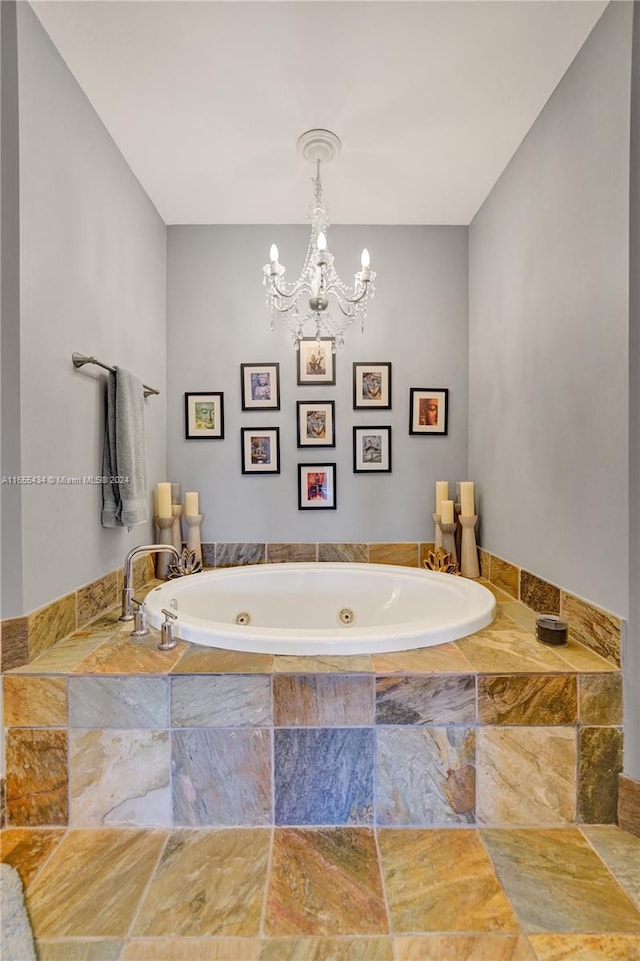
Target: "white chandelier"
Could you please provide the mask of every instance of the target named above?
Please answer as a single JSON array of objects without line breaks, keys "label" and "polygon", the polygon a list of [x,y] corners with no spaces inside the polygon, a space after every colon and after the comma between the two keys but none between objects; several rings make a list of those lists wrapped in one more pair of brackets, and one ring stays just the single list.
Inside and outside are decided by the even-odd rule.
[{"label": "white chandelier", "polygon": [[[369,298],[374,296],[375,272],[369,268],[369,254],[366,248],[362,251],[361,268],[354,276],[354,285],[351,289],[340,279],[333,265],[334,259],[327,246],[326,232],[329,225],[327,209],[323,201],[320,168],[322,162],[326,163],[338,156],[341,146],[339,138],[329,130],[313,129],[302,134],[297,143],[297,149],[304,159],[316,163],[316,177],[311,179],[314,184],[314,200],[310,208],[311,234],[304,264],[299,278],[294,284],[284,281],[285,267],[278,261],[278,248],[274,243],[270,250],[270,262],[263,267],[263,282],[267,289],[266,302],[271,312],[271,330],[277,315],[281,315],[284,324],[291,334],[296,350],[303,336],[332,339],[334,346],[343,346],[345,332],[357,318],[363,332]],[[340,311],[334,316],[328,311],[331,296]]]}]

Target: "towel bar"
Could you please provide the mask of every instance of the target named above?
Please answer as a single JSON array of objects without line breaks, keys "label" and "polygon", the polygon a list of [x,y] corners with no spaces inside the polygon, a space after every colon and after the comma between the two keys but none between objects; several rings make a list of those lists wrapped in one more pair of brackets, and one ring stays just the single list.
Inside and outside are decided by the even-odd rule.
[{"label": "towel bar", "polygon": [[[79,368],[87,364],[91,364],[96,365],[106,370],[114,373],[116,372],[116,368],[104,363],[92,356],[86,356],[74,351],[72,355],[72,361],[75,368]],[[144,396],[147,397],[151,395],[159,395],[160,392],[156,389],[144,384],[143,385]]]}]

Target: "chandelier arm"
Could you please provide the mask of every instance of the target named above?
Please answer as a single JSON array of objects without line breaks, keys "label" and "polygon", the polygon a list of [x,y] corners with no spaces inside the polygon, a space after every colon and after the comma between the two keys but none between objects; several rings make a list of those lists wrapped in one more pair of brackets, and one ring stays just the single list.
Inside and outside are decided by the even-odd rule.
[{"label": "chandelier arm", "polygon": [[334,294],[339,304],[341,299],[350,304],[358,304],[367,296],[369,281],[364,281],[365,286],[361,294],[353,298],[346,297],[342,292],[340,297],[336,291],[341,291],[337,284],[332,284],[327,287],[325,292]]},{"label": "chandelier arm", "polygon": [[341,299],[336,298],[337,304],[343,315],[351,320],[355,319],[355,314],[350,310],[344,308],[340,300]]},{"label": "chandelier arm", "polygon": [[303,291],[311,292],[311,287],[306,281],[300,282],[288,293],[279,289],[276,281],[272,279],[270,286],[279,297],[287,299],[291,298],[295,298]]},{"label": "chandelier arm", "polygon": [[287,306],[279,306],[275,299],[272,303],[272,309],[277,311],[280,313],[286,313],[294,309],[294,314],[297,306],[296,302],[294,301]]}]

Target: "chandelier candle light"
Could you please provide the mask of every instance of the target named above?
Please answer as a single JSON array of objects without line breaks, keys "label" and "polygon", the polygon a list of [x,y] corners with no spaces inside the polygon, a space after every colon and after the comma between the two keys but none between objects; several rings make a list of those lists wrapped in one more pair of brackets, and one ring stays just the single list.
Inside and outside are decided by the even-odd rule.
[{"label": "chandelier candle light", "polygon": [[[277,245],[271,244],[270,261],[263,268],[263,282],[267,289],[266,301],[271,313],[271,330],[278,314],[282,315],[283,322],[291,334],[296,350],[302,337],[331,338],[334,347],[344,345],[344,334],[354,321],[359,318],[363,332],[369,297],[373,297],[375,273],[370,267],[369,253],[366,248],[362,251],[360,271],[356,272],[352,289],[342,282],[333,265],[334,259],[328,248],[326,233],[329,223],[327,209],[323,201],[320,165],[334,159],[340,152],[341,140],[329,130],[313,129],[301,134],[296,147],[303,158],[316,164],[316,177],[311,179],[314,184],[314,200],[310,208],[311,234],[304,264],[299,278],[294,284],[284,281],[285,267],[280,263]],[[340,311],[335,317],[328,311],[331,296]],[[303,305],[301,311],[298,305],[299,299]]]}]

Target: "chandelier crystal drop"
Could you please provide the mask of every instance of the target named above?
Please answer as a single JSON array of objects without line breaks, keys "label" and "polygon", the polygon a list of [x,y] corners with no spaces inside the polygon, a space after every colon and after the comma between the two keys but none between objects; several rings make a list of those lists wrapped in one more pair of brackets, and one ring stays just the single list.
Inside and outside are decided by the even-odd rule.
[{"label": "chandelier crystal drop", "polygon": [[[362,252],[360,270],[356,272],[353,286],[349,287],[341,280],[334,266],[334,259],[328,247],[326,232],[329,226],[327,209],[323,200],[320,165],[333,159],[339,152],[341,145],[339,138],[329,130],[309,130],[298,139],[298,150],[304,158],[316,164],[316,176],[312,180],[314,187],[314,199],[310,208],[311,234],[303,267],[299,278],[294,284],[284,280],[285,268],[279,261],[278,247],[272,243],[269,262],[263,268],[263,282],[267,289],[266,302],[271,312],[271,329],[274,329],[275,319],[279,314],[291,334],[295,348],[299,349],[299,342],[303,337],[330,338],[333,342],[333,348],[344,345],[344,333],[358,319],[363,333],[368,301],[374,294],[375,272],[370,269],[370,258],[366,247]],[[329,309],[330,305],[338,309],[332,314]]]}]

